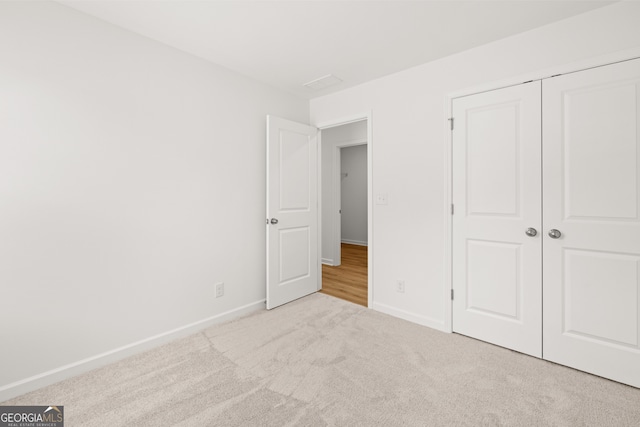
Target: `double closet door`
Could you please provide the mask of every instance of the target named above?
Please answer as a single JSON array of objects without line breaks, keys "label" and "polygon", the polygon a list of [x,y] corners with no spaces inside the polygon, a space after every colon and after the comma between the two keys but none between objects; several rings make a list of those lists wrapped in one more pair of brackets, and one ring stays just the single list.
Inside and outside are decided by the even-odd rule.
[{"label": "double closet door", "polygon": [[453,200],[455,211],[453,218],[453,331],[459,333],[638,387],[640,381],[640,60],[633,60],[456,99],[453,103]]}]

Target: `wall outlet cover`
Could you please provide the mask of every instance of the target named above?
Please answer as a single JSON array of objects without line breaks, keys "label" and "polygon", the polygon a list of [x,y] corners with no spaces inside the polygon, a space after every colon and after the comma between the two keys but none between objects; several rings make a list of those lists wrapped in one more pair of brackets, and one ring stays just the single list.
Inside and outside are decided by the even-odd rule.
[{"label": "wall outlet cover", "polygon": [[378,193],[375,198],[376,204],[381,205],[387,205],[388,203],[388,197],[386,193]]},{"label": "wall outlet cover", "polygon": [[222,282],[215,284],[215,297],[218,298],[224,296],[224,283]]}]

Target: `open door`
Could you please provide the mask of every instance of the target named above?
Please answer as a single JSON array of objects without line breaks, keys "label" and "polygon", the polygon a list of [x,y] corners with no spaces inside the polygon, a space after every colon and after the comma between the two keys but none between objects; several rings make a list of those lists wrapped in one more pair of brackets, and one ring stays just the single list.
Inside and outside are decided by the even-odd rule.
[{"label": "open door", "polygon": [[318,291],[318,274],[319,270],[318,239],[318,130],[313,127],[272,116],[267,116],[267,193],[266,197],[267,211],[267,239],[266,262],[267,266],[266,299],[267,309],[271,309],[307,295]]}]

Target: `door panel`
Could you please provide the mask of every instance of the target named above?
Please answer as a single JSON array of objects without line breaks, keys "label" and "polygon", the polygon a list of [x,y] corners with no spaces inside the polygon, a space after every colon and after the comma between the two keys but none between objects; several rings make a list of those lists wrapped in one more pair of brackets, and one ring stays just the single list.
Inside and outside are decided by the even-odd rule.
[{"label": "door panel", "polygon": [[293,122],[276,117],[267,116],[267,282],[266,290],[267,310],[317,291],[319,266],[318,249],[318,175],[317,129],[309,126]]},{"label": "door panel", "polygon": [[[467,244],[467,288],[467,311],[510,320],[521,321],[521,309],[522,279],[519,267],[522,263],[520,244],[515,244],[479,241],[468,239]],[[501,265],[500,269],[495,269],[494,265]]]},{"label": "door panel", "polygon": [[280,190],[279,207],[279,212],[290,211],[309,211],[311,193],[309,172],[310,144],[308,135],[286,130],[281,130],[279,141],[279,162],[280,166],[279,181]]},{"label": "door panel", "polygon": [[[564,248],[564,267],[565,271],[564,284],[564,332],[568,335],[587,337],[597,340],[634,346],[638,345],[638,326],[636,320],[638,309],[638,256],[603,252],[568,249]],[[606,282],[608,286],[600,286]]]},{"label": "door panel", "polygon": [[519,132],[518,119],[520,107],[519,100],[506,103],[467,110],[466,122],[467,136],[466,147],[468,151],[467,156],[467,210],[469,215],[509,216],[518,217],[520,209],[520,198],[518,185],[521,165],[518,160],[519,142]]},{"label": "door panel", "polygon": [[453,303],[453,331],[539,357],[541,356],[541,235],[530,237],[524,233],[530,227],[540,230],[541,222],[540,81],[526,84],[457,99],[452,103],[455,126],[453,133],[453,200],[455,208],[453,219],[453,285],[455,296]]},{"label": "door panel", "polygon": [[[640,349],[639,345],[640,317],[640,222],[638,216],[638,204],[640,197],[639,165],[640,161],[640,112],[638,108],[640,97],[640,61],[635,60],[548,79],[543,83],[544,223],[544,358],[556,362],[632,385],[640,388]],[[548,229],[558,229],[562,234],[557,240],[547,236]]]},{"label": "door panel", "polygon": [[[638,89],[636,83],[624,82],[620,84],[586,84],[572,89],[560,89],[563,93],[554,93],[554,97],[565,105],[562,109],[564,132],[563,142],[564,147],[565,209],[568,218],[619,219],[623,218],[636,219],[638,202],[636,173],[637,169],[637,156],[636,135],[637,131],[636,108]],[[572,75],[560,81],[547,83],[553,87],[572,79],[584,80],[585,76],[581,73]]]},{"label": "door panel", "polygon": [[310,276],[310,259],[309,255],[311,243],[310,240],[310,227],[304,227],[299,227],[279,230],[280,261],[280,274],[279,283],[282,285],[294,280]]}]

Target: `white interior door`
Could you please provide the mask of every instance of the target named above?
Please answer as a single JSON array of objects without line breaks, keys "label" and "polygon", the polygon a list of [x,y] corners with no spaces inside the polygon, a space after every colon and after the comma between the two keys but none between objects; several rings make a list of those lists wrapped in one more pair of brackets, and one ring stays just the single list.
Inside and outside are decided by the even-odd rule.
[{"label": "white interior door", "polygon": [[267,116],[267,272],[266,295],[267,309],[271,309],[314,292],[318,290],[319,259],[318,254],[318,155],[317,128],[272,116]]},{"label": "white interior door", "polygon": [[[543,84],[544,220],[544,358],[559,363],[635,386],[640,388],[640,172],[638,168],[640,163],[640,61],[636,60],[547,79]],[[552,238],[547,234],[552,228],[562,233],[559,238]]]},{"label": "white interior door", "polygon": [[[540,81],[455,99],[453,103],[454,128],[453,133],[453,201],[455,210],[453,218],[453,331],[541,358],[542,345],[541,244],[541,144]],[[526,234],[528,227],[539,233],[533,237]]]}]

